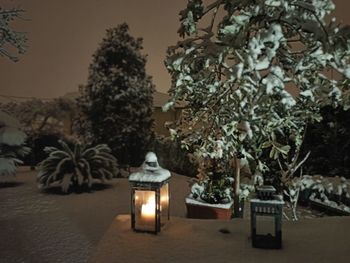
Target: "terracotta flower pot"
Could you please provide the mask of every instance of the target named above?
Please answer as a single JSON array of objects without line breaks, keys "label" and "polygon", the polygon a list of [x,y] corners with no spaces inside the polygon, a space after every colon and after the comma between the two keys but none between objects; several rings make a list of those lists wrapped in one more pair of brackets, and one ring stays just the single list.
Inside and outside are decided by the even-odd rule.
[{"label": "terracotta flower pot", "polygon": [[233,202],[226,204],[211,204],[203,202],[190,198],[186,198],[187,217],[189,218],[202,219],[213,219],[230,220],[232,215],[232,208]]}]

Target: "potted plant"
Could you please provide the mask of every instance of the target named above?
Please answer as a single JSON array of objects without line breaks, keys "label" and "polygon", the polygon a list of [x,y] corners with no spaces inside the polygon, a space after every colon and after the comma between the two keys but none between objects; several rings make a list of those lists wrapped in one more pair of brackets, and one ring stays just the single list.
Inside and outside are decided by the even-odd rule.
[{"label": "potted plant", "polygon": [[192,185],[190,194],[186,199],[187,215],[189,218],[212,219],[231,219],[233,202],[232,193],[232,182],[233,178],[226,173],[225,164],[222,160],[218,159],[204,158],[200,163],[197,176],[198,180]]}]

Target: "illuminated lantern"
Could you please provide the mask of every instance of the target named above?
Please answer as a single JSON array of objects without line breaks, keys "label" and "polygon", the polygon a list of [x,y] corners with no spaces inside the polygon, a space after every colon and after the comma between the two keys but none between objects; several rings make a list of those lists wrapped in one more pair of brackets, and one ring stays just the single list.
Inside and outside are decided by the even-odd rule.
[{"label": "illuminated lantern", "polygon": [[250,200],[251,210],[251,226],[252,246],[258,248],[273,248],[277,249],[282,248],[282,220],[283,208],[284,202],[282,196],[274,194],[275,190],[272,186],[262,186],[257,188],[257,198]]},{"label": "illuminated lantern", "polygon": [[170,172],[162,168],[158,165],[157,158],[153,152],[149,152],[146,156],[145,161],[140,172],[132,173],[129,177],[129,181],[131,185],[131,223],[132,229],[136,231],[156,233],[160,232],[161,228],[169,219],[169,185],[168,183],[171,176]]}]

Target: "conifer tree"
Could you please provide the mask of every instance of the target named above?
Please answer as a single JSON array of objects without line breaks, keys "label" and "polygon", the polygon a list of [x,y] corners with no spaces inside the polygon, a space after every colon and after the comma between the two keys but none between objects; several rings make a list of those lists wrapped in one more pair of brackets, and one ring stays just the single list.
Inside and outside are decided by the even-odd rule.
[{"label": "conifer tree", "polygon": [[152,116],[153,102],[152,98],[154,89],[150,76],[147,75],[145,70],[146,56],[141,54],[142,46],[142,38],[136,39],[129,34],[128,24],[124,23],[115,28],[108,29],[106,36],[93,56],[93,60],[90,66],[88,80],[86,86],[80,88],[82,94],[78,100],[78,105],[81,110],[81,117],[79,122],[80,132],[89,143],[105,143],[109,145],[117,158],[119,163],[123,165],[138,165],[142,159],[153,134],[153,121]]}]

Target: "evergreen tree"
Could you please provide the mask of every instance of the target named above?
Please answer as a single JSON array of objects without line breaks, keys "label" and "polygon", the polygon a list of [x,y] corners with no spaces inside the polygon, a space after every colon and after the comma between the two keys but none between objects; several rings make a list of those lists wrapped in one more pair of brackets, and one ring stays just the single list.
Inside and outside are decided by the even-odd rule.
[{"label": "evergreen tree", "polygon": [[151,77],[147,75],[145,70],[146,56],[141,54],[142,46],[142,38],[135,39],[128,33],[128,24],[124,23],[115,28],[108,29],[106,36],[93,56],[93,61],[89,69],[89,73],[87,85],[81,88],[81,96],[78,100],[78,105],[81,109],[82,115],[79,122],[80,130],[80,134],[84,135],[85,139],[92,143],[107,143],[112,149],[120,164],[125,165],[138,165],[143,158],[153,134],[153,121],[152,116],[154,87],[151,80]]}]

